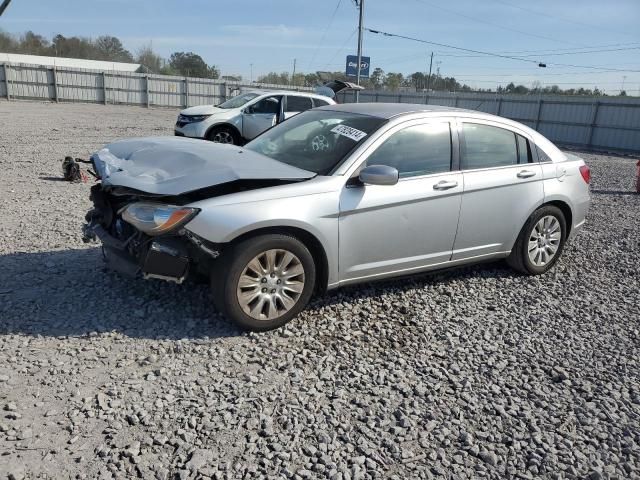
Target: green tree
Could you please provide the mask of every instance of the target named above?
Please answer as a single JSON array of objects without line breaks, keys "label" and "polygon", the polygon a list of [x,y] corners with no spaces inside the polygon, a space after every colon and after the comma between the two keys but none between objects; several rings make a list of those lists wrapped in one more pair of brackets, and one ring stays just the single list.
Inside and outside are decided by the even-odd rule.
[{"label": "green tree", "polygon": [[214,66],[208,66],[202,57],[192,52],[175,52],[170,56],[169,63],[172,70],[179,75],[203,78],[210,78],[215,79],[219,78],[219,70]]},{"label": "green tree", "polygon": [[36,55],[48,55],[50,46],[49,42],[46,38],[31,31],[28,31],[20,37],[19,44],[19,49],[22,53]]},{"label": "green tree", "polygon": [[386,89],[391,90],[397,90],[403,84],[404,78],[401,73],[387,73],[385,77],[384,85]]},{"label": "green tree", "polygon": [[121,41],[116,36],[99,36],[94,43],[99,59],[109,61],[131,63],[133,62],[133,56],[129,51],[125,49]]},{"label": "green tree", "polygon": [[288,72],[277,73],[275,72],[270,72],[265,75],[258,76],[257,82],[260,83],[273,84],[277,84],[284,85],[289,84],[290,80],[290,76]]},{"label": "green tree", "polygon": [[373,87],[373,88],[378,89],[382,87],[384,83],[385,77],[385,73],[382,68],[376,67],[373,71],[370,76],[370,81]]},{"label": "green tree", "polygon": [[416,91],[419,91],[426,88],[426,76],[421,72],[416,72],[412,74],[409,76],[410,85],[414,87]]},{"label": "green tree", "polygon": [[304,75],[304,85],[309,87],[313,87],[318,85],[322,83],[318,74],[316,73],[310,73]]},{"label": "green tree", "polygon": [[18,48],[18,43],[15,38],[11,35],[5,32],[0,31],[0,51],[10,53],[16,52]]},{"label": "green tree", "polygon": [[60,34],[58,34],[52,39],[51,52],[54,56],[85,59],[94,59],[98,58],[98,53],[94,44],[87,39],[79,37],[66,37]]}]

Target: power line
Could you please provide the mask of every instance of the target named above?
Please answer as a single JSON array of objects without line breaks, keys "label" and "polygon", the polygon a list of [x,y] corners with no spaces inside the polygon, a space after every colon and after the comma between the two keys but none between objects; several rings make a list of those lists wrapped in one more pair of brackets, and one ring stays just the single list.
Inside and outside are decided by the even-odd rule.
[{"label": "power line", "polygon": [[366,28],[366,30],[372,33],[390,37],[395,37],[427,44],[440,46],[443,47],[458,50],[490,56],[508,59],[530,63],[539,63],[536,61],[520,57],[499,54],[495,53],[476,50],[460,47],[445,44],[436,42],[419,39],[412,37],[396,34],[389,33],[383,31]]},{"label": "power line", "polygon": [[632,35],[627,32],[621,32],[617,30],[602,27],[601,25],[594,25],[576,21],[568,18],[559,16],[555,13],[553,15],[549,14],[525,7],[519,5],[515,5],[509,2],[502,0],[494,0],[494,1],[510,7],[517,9],[540,16],[553,19],[558,20],[577,25],[587,27],[591,29],[605,30],[616,33],[620,34],[621,33],[625,35]]},{"label": "power line", "polygon": [[[594,69],[601,69],[604,67],[585,65],[565,64],[561,63],[545,64],[540,63],[536,60],[533,60],[521,57],[500,54],[489,52],[470,49],[436,42],[419,39],[412,37],[375,30],[368,28],[365,29],[372,33],[390,37],[395,37],[427,44],[440,46],[447,48],[469,52],[484,55],[530,63],[539,64],[539,66],[548,65],[559,66],[563,66],[575,68]],[[612,71],[629,72],[640,72],[640,70],[622,69],[608,67],[606,68]]]},{"label": "power line", "polygon": [[436,4],[423,0],[413,0],[415,1],[446,12],[461,17],[480,23],[488,25],[528,36],[553,41],[559,43],[564,43],[578,45],[582,44],[565,40],[561,40],[554,38],[532,33],[512,28],[501,24],[488,21],[473,17],[474,16],[467,15],[458,11],[446,8]]},{"label": "power line", "polygon": [[[521,56],[525,57],[528,55],[516,55],[519,54],[525,54],[532,53],[540,55],[546,55],[550,53],[564,53],[569,54],[574,52],[577,53],[583,53],[578,50],[601,48],[635,46],[634,48],[640,48],[640,42],[628,42],[626,43],[622,43],[599,45],[595,45],[584,47],[579,47],[563,49],[526,50],[510,51],[498,51],[494,53],[503,54],[513,54],[516,56]],[[459,55],[448,53],[445,51],[434,51],[435,55],[454,58],[479,58],[484,57],[481,55]],[[418,53],[415,53],[408,56],[398,57],[397,56],[384,58],[377,61],[384,62],[391,60],[405,59],[413,59],[422,52]]]},{"label": "power line", "polygon": [[[498,78],[507,77],[526,77],[537,76],[537,73],[506,74],[481,74],[471,73],[467,74],[463,73],[456,73],[452,72],[451,75],[456,77],[460,76],[465,77],[494,77]],[[573,76],[596,75],[608,73],[613,73],[607,69],[602,71],[578,72],[572,72],[544,73],[544,77],[555,76]]]},{"label": "power line", "polygon": [[348,42],[350,42],[353,37],[358,30],[358,28],[355,28],[351,33],[350,35],[345,41],[342,45],[334,54],[329,61],[325,65],[325,67],[327,67],[333,64],[334,63],[332,63],[335,58],[346,46]]},{"label": "power line", "polygon": [[321,36],[320,40],[315,49],[311,59],[307,66],[308,70],[313,64],[317,55],[318,50],[323,43],[327,33],[334,20],[337,13],[341,4],[342,0],[338,0],[335,8]]},{"label": "power line", "polygon": [[[530,57],[534,57],[542,55],[547,56],[557,56],[572,55],[585,54],[606,52],[623,51],[636,50],[640,50],[640,46],[634,46],[636,47],[631,47],[611,49],[589,50],[580,51],[564,52],[558,52],[546,53],[542,54],[538,53],[530,54],[526,55],[518,56],[522,58]],[[482,56],[478,55],[465,55],[445,54],[441,54],[438,56],[442,56],[456,58],[478,58]]]}]

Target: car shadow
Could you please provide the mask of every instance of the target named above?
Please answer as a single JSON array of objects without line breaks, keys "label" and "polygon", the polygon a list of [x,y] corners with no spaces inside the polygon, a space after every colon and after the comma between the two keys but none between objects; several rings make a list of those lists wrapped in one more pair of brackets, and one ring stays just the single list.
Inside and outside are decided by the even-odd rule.
[{"label": "car shadow", "polygon": [[161,339],[202,338],[215,338],[241,335],[242,331],[215,311],[210,300],[208,285],[187,283],[181,285],[160,281],[147,281],[121,276],[107,269],[103,264],[101,248],[94,248],[31,253],[18,252],[0,256],[0,334],[21,334],[57,337],[90,335],[105,332],[118,332],[131,337]]},{"label": "car shadow", "polygon": [[61,182],[66,181],[65,178],[61,177],[47,176],[40,176],[39,179],[42,180],[54,182]]},{"label": "car shadow", "polygon": [[[134,338],[161,339],[207,339],[239,336],[245,333],[216,311],[211,302],[209,284],[185,283],[181,285],[155,280],[148,281],[120,276],[104,267],[100,248],[94,248],[41,252],[17,252],[0,256],[0,334],[17,334],[52,337],[85,336],[108,332],[115,332]],[[309,307],[311,311],[335,304],[391,293],[398,293],[432,284],[443,284],[466,277],[511,277],[517,275],[501,263],[493,263],[460,268],[343,288],[314,298]]]},{"label": "car shadow", "polygon": [[635,195],[638,193],[637,192],[630,190],[607,190],[597,189],[593,189],[589,192],[593,194],[614,195]]}]

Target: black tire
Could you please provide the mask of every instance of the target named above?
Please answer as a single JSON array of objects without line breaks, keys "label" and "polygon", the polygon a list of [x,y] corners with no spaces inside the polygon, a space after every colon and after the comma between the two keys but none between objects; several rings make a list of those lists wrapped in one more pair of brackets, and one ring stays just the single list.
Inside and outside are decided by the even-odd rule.
[{"label": "black tire", "polygon": [[[238,134],[233,128],[226,126],[218,126],[210,129],[207,133],[206,139],[213,142],[219,143],[236,145],[240,145],[240,139]],[[223,138],[231,140],[229,141],[221,141]]]},{"label": "black tire", "polygon": [[[268,234],[247,239],[238,243],[225,253],[225,257],[212,273],[211,284],[213,300],[216,307],[222,314],[245,329],[255,331],[265,331],[278,328],[286,324],[304,309],[308,303],[314,290],[316,277],[316,269],[313,257],[305,245],[296,238],[287,235],[277,234]],[[240,304],[238,297],[238,286],[240,279],[249,263],[260,254],[271,250],[285,250],[296,256],[302,266],[304,273],[304,286],[295,303],[290,309],[279,316],[271,319],[264,318],[259,319],[247,314]],[[285,307],[280,301],[279,306]]]},{"label": "black tire", "polygon": [[[519,272],[529,275],[540,275],[552,268],[561,256],[566,240],[567,229],[564,215],[560,209],[551,205],[547,205],[541,207],[531,215],[523,227],[506,262],[512,267]],[[553,216],[559,222],[561,237],[554,256],[547,262],[543,265],[537,265],[533,263],[529,256],[528,248],[530,237],[537,223],[543,218],[549,216]]]}]

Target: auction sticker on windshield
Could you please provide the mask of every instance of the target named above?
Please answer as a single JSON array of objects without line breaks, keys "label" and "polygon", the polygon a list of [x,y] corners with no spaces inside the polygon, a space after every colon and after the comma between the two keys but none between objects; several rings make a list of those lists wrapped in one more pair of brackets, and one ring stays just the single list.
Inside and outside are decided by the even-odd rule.
[{"label": "auction sticker on windshield", "polygon": [[341,124],[331,129],[331,132],[344,136],[353,140],[357,142],[359,141],[367,135],[367,133],[346,125]]}]

